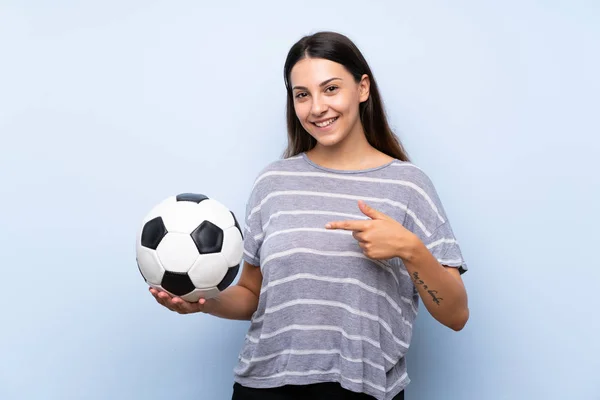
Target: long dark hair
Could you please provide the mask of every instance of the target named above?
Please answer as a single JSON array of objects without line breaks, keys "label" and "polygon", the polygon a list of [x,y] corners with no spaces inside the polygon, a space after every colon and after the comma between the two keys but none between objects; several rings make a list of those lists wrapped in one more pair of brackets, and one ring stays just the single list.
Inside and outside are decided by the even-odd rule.
[{"label": "long dark hair", "polygon": [[288,53],[284,67],[284,79],[287,92],[287,100],[286,113],[288,136],[288,145],[282,157],[286,158],[291,157],[311,149],[316,145],[316,141],[302,126],[295,113],[293,93],[290,78],[292,68],[299,61],[305,58],[323,58],[343,65],[354,78],[357,83],[361,80],[363,74],[367,74],[370,80],[370,94],[368,100],[360,104],[359,109],[360,118],[367,140],[373,147],[386,154],[402,161],[409,161],[409,157],[400,141],[389,126],[376,81],[366,60],[355,44],[347,37],[339,33],[323,31],[302,38],[292,46]]}]

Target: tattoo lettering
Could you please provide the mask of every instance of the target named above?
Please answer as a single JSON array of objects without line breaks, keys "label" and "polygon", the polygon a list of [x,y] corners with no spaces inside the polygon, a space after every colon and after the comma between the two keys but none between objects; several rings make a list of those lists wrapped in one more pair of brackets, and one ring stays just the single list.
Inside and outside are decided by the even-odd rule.
[{"label": "tattoo lettering", "polygon": [[442,298],[437,296],[438,292],[437,290],[429,289],[428,285],[426,285],[424,281],[420,278],[418,272],[414,272],[412,276],[415,285],[419,285],[423,287],[432,298],[434,302],[438,305],[440,305],[440,302],[444,299]]},{"label": "tattoo lettering", "polygon": [[443,300],[443,298],[435,296],[437,295],[435,294],[439,293],[435,290],[428,290],[428,292],[432,297],[433,301],[438,305],[440,304],[441,300]]}]

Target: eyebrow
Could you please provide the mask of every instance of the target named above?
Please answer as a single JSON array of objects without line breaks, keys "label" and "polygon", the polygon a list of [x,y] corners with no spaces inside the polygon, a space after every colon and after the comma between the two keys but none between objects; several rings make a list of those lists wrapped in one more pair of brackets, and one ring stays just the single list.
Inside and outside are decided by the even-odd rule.
[{"label": "eyebrow", "polygon": [[[342,80],[342,78],[334,77],[333,77],[322,82],[319,86],[322,87],[335,80]],[[303,86],[294,86],[292,89],[292,90],[301,89],[303,90],[307,90],[307,88]]]}]

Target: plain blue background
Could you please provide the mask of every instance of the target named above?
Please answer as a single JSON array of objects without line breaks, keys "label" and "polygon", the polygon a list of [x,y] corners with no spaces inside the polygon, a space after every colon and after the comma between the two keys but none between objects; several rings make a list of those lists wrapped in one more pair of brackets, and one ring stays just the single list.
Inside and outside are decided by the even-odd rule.
[{"label": "plain blue background", "polygon": [[303,35],[325,29],[347,33],[364,52],[380,85],[393,128],[400,135],[415,162],[428,173],[436,185],[471,268],[464,277],[470,298],[471,320],[459,334],[436,323],[422,307],[409,357],[410,384],[407,400],[600,399],[599,285],[600,112],[600,6],[594,1],[372,1],[233,2],[155,1],[5,1],[0,2],[0,235],[2,290],[0,342],[0,400],[67,399],[221,400],[230,398],[233,368],[248,324],[201,315],[178,315],[160,307],[149,294],[135,266],[134,241],[140,221],[153,205],[171,194],[190,191],[209,194],[242,216],[253,178],[265,164],[279,157],[285,146],[283,63],[288,48]]}]

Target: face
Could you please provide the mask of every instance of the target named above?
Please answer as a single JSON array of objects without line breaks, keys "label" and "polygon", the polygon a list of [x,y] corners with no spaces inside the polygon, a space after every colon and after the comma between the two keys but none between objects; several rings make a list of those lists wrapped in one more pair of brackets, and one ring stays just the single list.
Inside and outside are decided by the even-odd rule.
[{"label": "face", "polygon": [[369,80],[367,75],[363,76],[360,82],[356,82],[353,77],[341,64],[324,59],[305,58],[298,62],[291,70],[290,78],[293,91],[294,106],[296,114],[301,124],[308,133],[315,138],[320,146],[334,146],[356,135],[364,135],[359,116],[359,104],[367,100],[369,95]]}]

